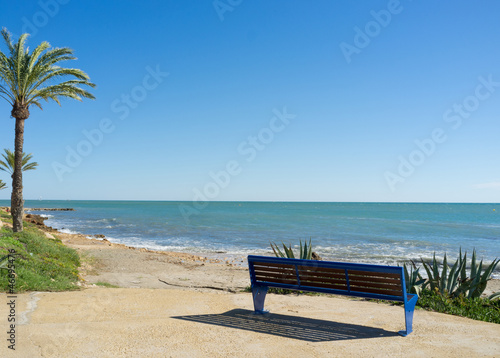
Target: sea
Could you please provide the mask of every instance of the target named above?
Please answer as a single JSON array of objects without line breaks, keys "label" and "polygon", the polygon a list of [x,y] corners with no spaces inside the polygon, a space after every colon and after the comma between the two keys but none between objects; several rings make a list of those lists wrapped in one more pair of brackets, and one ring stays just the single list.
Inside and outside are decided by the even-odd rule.
[{"label": "sea", "polygon": [[[273,255],[270,243],[290,245],[297,250],[300,242],[311,242],[314,251],[324,259],[333,260],[396,265],[410,260],[431,259],[434,253],[440,258],[446,253],[449,259],[457,258],[460,248],[470,254],[476,249],[478,257],[488,262],[500,257],[500,204],[390,203],[246,202],[206,202],[202,204],[194,202],[152,201],[72,201],[26,200],[25,208],[73,208],[75,211],[41,211],[33,212],[47,217],[46,224],[63,232],[88,235],[105,235],[109,241],[142,248],[192,253],[213,257],[245,258],[248,254]],[[9,206],[9,201],[0,201],[0,205]],[[500,277],[498,269],[494,276]]]}]

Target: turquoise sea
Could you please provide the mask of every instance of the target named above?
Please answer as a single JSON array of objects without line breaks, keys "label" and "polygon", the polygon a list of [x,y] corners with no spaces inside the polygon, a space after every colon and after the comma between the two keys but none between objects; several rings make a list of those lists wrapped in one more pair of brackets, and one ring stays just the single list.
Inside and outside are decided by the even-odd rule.
[{"label": "turquoise sea", "polygon": [[[110,241],[138,247],[228,256],[243,256],[249,254],[271,254],[269,242],[298,244],[300,240],[312,239],[313,249],[326,259],[376,263],[395,264],[404,260],[432,257],[434,250],[438,256],[446,253],[453,258],[457,256],[459,248],[472,252],[473,247],[488,262],[500,256],[500,204],[431,204],[409,203],[312,203],[278,202],[212,202],[197,208],[190,202],[124,201],[27,201],[25,207],[61,208],[70,207],[76,210],[65,212],[36,212],[48,217],[46,224],[66,232],[77,232],[87,235],[104,234]],[[180,212],[188,207],[193,209],[188,221]],[[9,206],[9,201],[0,201],[0,205]]]}]

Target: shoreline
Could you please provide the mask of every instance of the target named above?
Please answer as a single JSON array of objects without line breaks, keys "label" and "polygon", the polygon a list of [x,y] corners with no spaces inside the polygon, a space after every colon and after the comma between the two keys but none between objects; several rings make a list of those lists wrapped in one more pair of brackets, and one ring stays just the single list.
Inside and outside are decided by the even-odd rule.
[{"label": "shoreline", "polygon": [[[124,244],[111,242],[103,235],[96,235],[92,237],[76,233],[65,233],[44,224],[45,217],[37,214],[25,214],[26,218],[36,225],[48,235],[56,234],[65,245],[74,248],[83,253],[92,255],[100,262],[96,265],[104,269],[103,275],[90,275],[89,278],[92,283],[98,282],[98,277],[108,277],[112,282],[107,282],[122,287],[141,287],[141,281],[135,280],[129,281],[124,277],[142,275],[150,278],[144,284],[143,288],[166,288],[151,280],[152,276],[163,276],[162,268],[151,265],[151,261],[162,262],[171,269],[176,268],[177,275],[184,274],[189,276],[204,269],[208,275],[198,274],[191,278],[176,279],[170,281],[156,277],[159,282],[177,287],[194,288],[199,287],[204,288],[208,287],[222,290],[233,291],[247,287],[250,283],[248,275],[246,256],[240,256],[218,253],[195,253],[158,250],[129,246]],[[500,290],[500,279],[494,278],[488,282],[487,288],[481,297],[486,297]],[[121,267],[121,271],[127,273],[121,276],[116,270],[109,269],[114,265],[106,265],[106,260],[116,264],[129,260],[129,268]],[[148,272],[135,272],[130,267],[148,267],[148,270],[134,270],[137,271],[152,271]],[[219,287],[211,286],[209,281],[219,281]],[[220,276],[224,274],[217,279],[206,280],[211,276]],[[222,284],[227,284],[227,289],[223,288]]]},{"label": "shoreline", "polygon": [[36,214],[26,214],[25,220],[35,223],[40,230],[49,238],[56,236],[68,247],[76,249],[82,258],[82,266],[80,270],[80,274],[83,281],[79,285],[85,287],[94,287],[99,281],[123,288],[136,288],[218,290],[232,292],[238,292],[249,286],[250,282],[245,260],[228,257],[224,258],[212,258],[207,255],[169,251],[160,251],[134,247],[112,242],[104,237],[94,238],[81,234],[65,233],[44,224],[41,216]]},{"label": "shoreline", "polygon": [[[343,206],[328,205],[326,212],[316,212],[321,208],[314,206],[290,206],[280,203],[274,203],[269,207],[249,207],[232,202],[214,204],[213,208],[207,209],[206,217],[186,224],[180,216],[177,204],[165,205],[148,204],[142,201],[130,206],[104,201],[92,201],[81,204],[69,201],[47,201],[43,202],[26,202],[27,207],[46,207],[73,208],[79,213],[49,212],[33,212],[47,217],[47,224],[66,233],[81,233],[90,237],[103,233],[110,242],[151,250],[181,252],[218,259],[245,259],[248,254],[274,256],[269,245],[269,241],[290,243],[298,250],[298,239],[313,239],[313,248],[324,260],[397,266],[412,261],[418,263],[432,259],[434,251],[440,261],[447,254],[449,261],[457,259],[460,247],[470,253],[476,248],[479,257],[484,258],[488,264],[495,259],[494,254],[500,247],[496,222],[492,222],[491,209],[475,208],[474,213],[458,208],[457,214],[468,213],[451,220],[438,209],[427,209],[422,216],[413,217],[420,214],[419,210],[412,206],[408,208],[398,206],[404,214],[393,214],[394,210],[389,207],[381,208],[385,214],[372,213],[372,209],[357,205],[350,209]],[[484,223],[479,219],[477,231],[474,220],[476,212],[489,216]],[[500,279],[500,266],[492,276]],[[296,212],[298,221],[287,219]],[[277,216],[270,220],[265,219],[267,213]],[[231,221],[225,222],[226,214],[233,215]],[[309,217],[314,212],[314,220],[299,221]],[[256,209],[260,215],[247,217],[242,214],[253,215]],[[439,225],[434,228],[434,218]],[[209,217],[211,222],[203,222]],[[357,222],[368,218],[367,222]],[[390,227],[396,228],[396,234]],[[331,224],[329,218],[335,220]]]}]

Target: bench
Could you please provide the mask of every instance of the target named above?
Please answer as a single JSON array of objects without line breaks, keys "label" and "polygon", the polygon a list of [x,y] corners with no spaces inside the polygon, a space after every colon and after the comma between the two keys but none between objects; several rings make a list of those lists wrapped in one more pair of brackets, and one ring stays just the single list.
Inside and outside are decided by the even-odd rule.
[{"label": "bench", "polygon": [[269,287],[359,297],[404,302],[406,330],[398,332],[401,336],[406,336],[412,332],[413,313],[418,297],[417,295],[406,292],[404,271],[402,267],[392,266],[335,262],[310,260],[294,259],[249,255],[248,260],[255,314],[268,313],[264,309],[264,301]]}]

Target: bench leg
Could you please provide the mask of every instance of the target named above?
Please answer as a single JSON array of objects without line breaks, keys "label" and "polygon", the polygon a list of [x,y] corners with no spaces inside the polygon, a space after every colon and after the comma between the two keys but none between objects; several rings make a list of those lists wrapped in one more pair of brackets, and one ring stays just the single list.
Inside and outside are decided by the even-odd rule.
[{"label": "bench leg", "polygon": [[253,286],[252,289],[253,300],[255,313],[258,314],[263,314],[269,312],[264,310],[264,303],[265,299],[268,289],[268,287],[258,286]]},{"label": "bench leg", "polygon": [[397,332],[402,336],[406,336],[412,332],[412,330],[413,316],[416,303],[417,303],[418,297],[416,294],[413,294],[410,300],[406,302],[405,307],[405,318],[406,330]]}]

